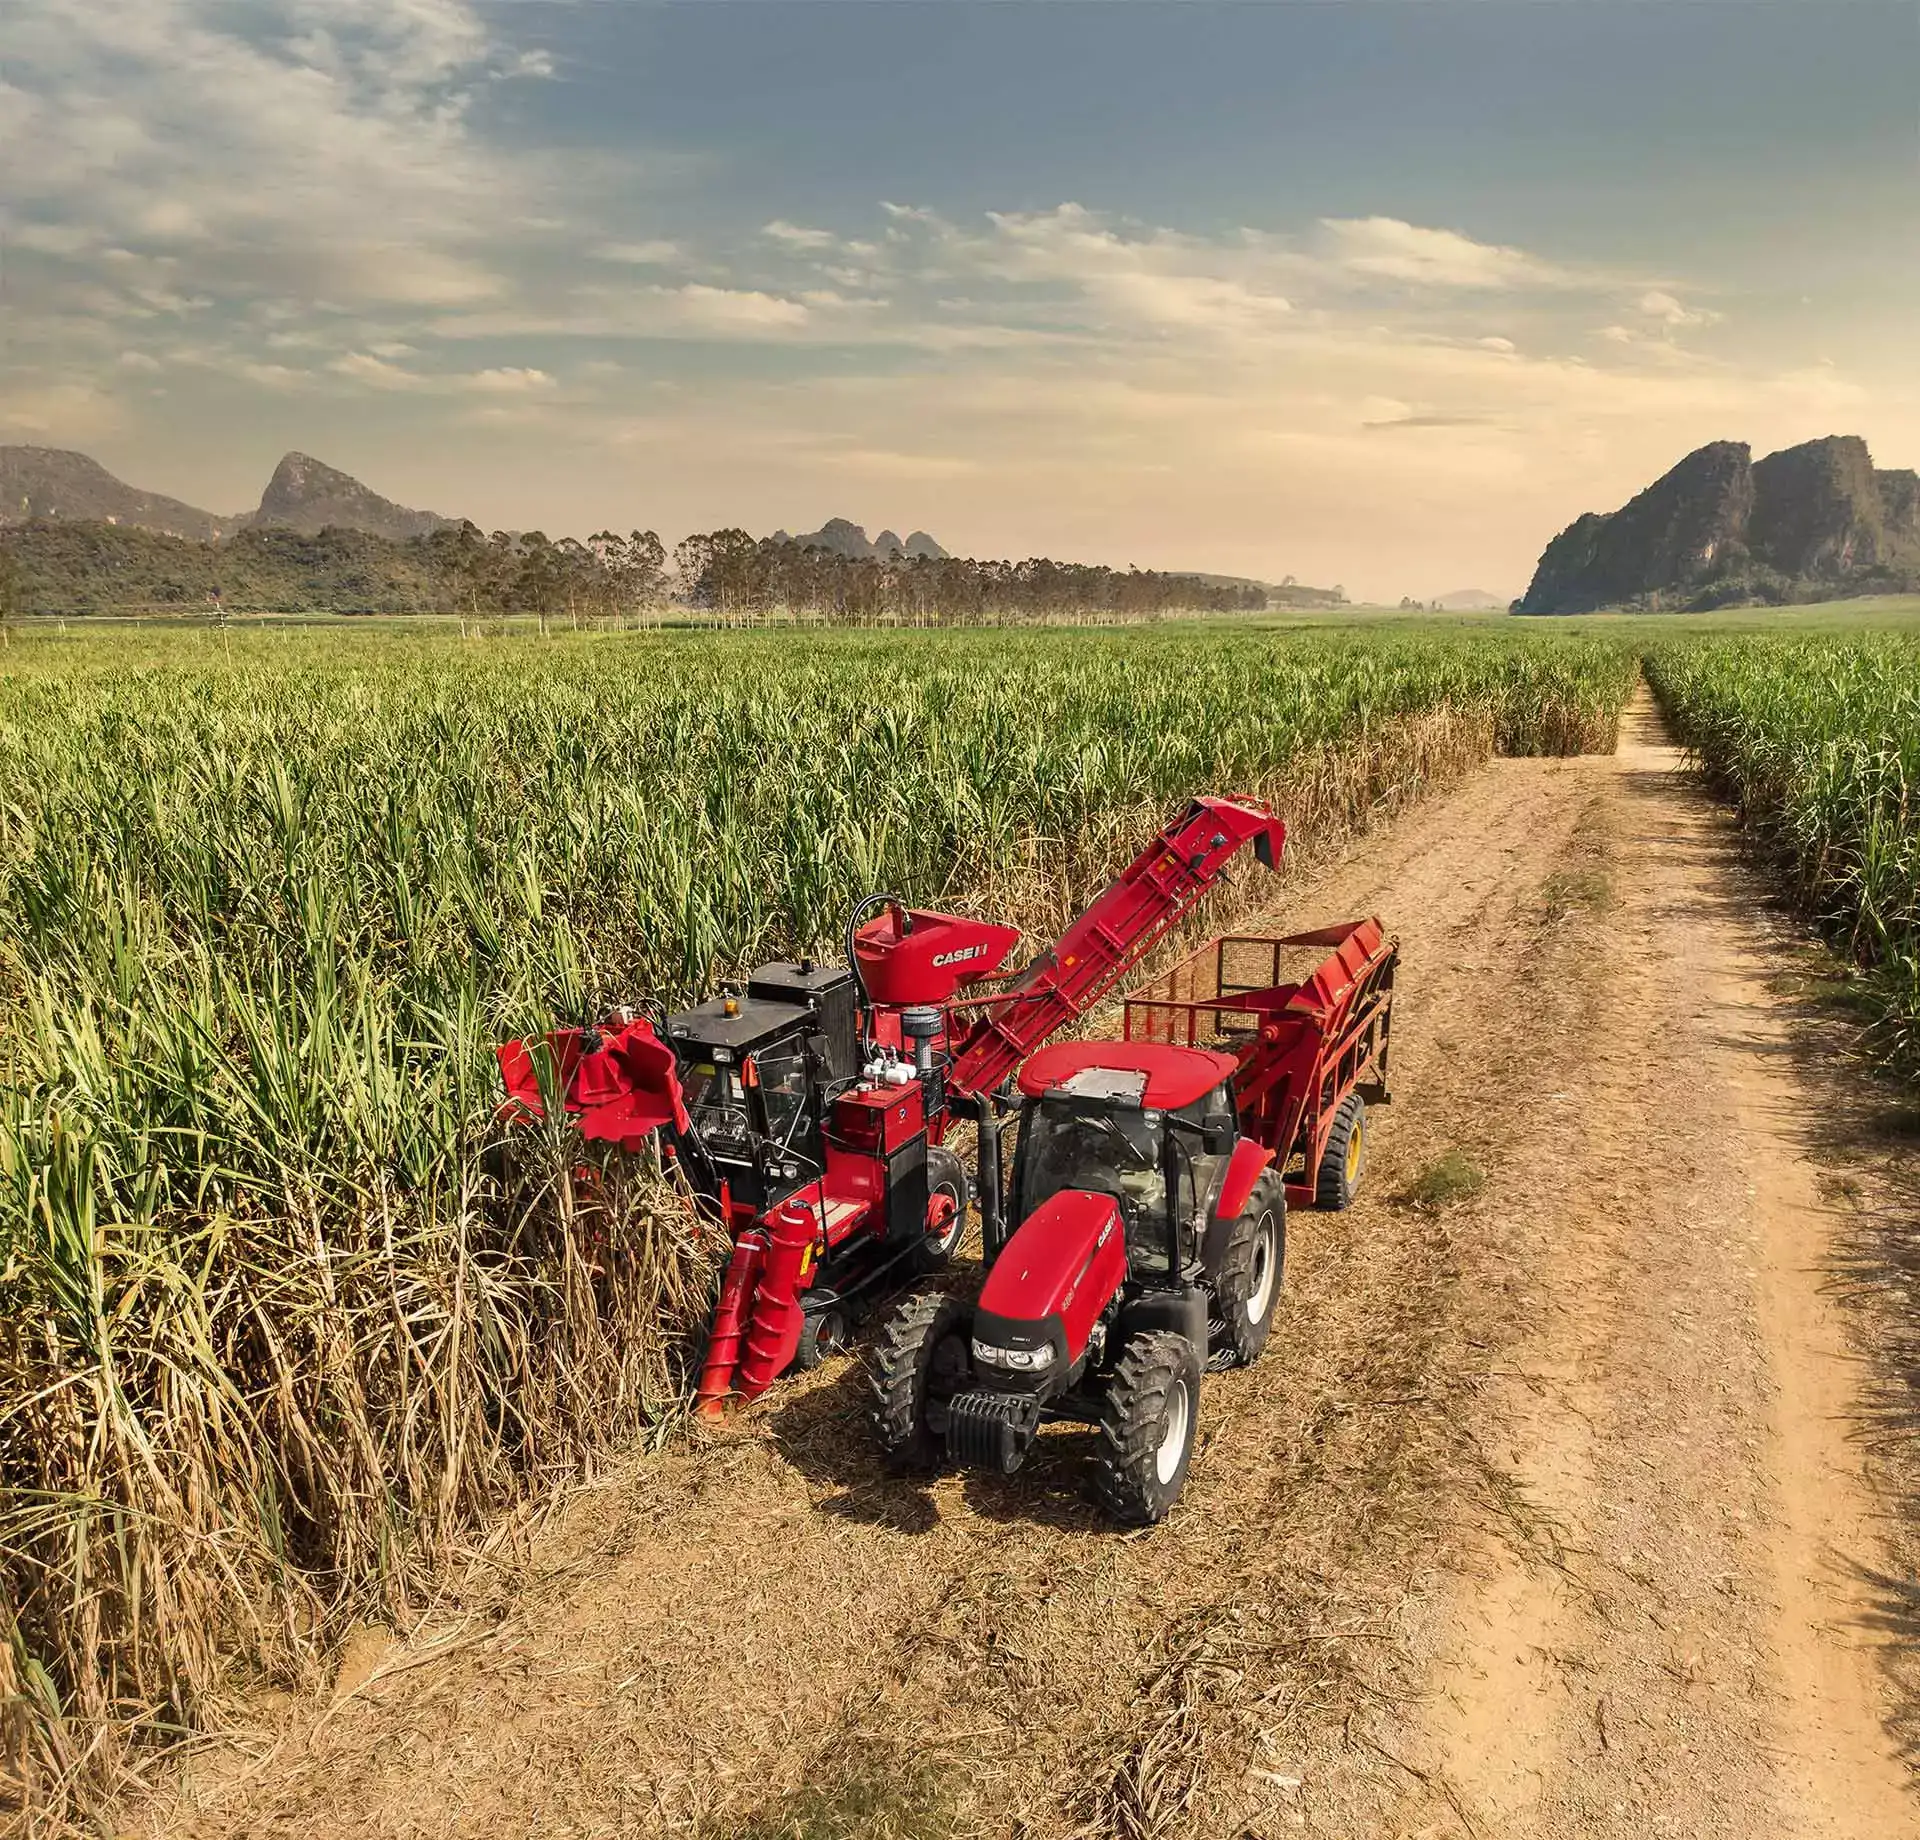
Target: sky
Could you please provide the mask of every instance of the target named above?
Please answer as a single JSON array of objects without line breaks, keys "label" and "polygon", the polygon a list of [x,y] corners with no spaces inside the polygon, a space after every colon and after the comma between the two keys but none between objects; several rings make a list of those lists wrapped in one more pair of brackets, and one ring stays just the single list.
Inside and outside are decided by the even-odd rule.
[{"label": "sky", "polygon": [[0,27],[0,441],[84,449],[130,482],[223,513],[251,507],[284,450],[308,451],[397,500],[501,528],[804,531],[837,514],[983,556],[1036,555],[1342,584],[1356,598],[1522,589],[1546,539],[1583,510],[1611,508],[1701,442],[1744,438],[1759,451],[1830,433],[1864,434],[1881,465],[1920,465],[1920,6],[1867,0],[1331,0],[1301,5],[1111,0],[683,0],[6,0]]}]

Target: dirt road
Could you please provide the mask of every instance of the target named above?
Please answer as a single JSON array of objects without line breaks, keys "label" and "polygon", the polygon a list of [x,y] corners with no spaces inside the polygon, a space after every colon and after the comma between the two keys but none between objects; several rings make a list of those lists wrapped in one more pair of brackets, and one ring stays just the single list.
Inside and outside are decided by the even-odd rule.
[{"label": "dirt road", "polygon": [[1182,1509],[1155,1533],[1118,1538],[1084,1506],[1087,1437],[1063,1429],[1011,1483],[952,1477],[923,1490],[883,1477],[868,1454],[851,1360],[782,1390],[708,1447],[632,1464],[582,1499],[546,1539],[510,1616],[461,1629],[435,1658],[362,1645],[363,1690],[200,1761],[148,1824],[172,1835],[372,1835],[1051,1836],[1912,1835],[1920,1800],[1900,1758],[1895,1682],[1914,1628],[1849,1429],[1873,1376],[1847,1359],[1859,1323],[1823,1286],[1839,1244],[1886,1172],[1838,1168],[1821,1083],[1855,1076],[1804,1068],[1782,978],[1795,960],[1736,862],[1726,824],[1681,776],[1641,707],[1615,759],[1500,762],[1397,820],[1287,902],[1300,926],[1377,909],[1403,939],[1395,1105],[1377,1116],[1365,1199],[1347,1216],[1294,1215],[1284,1314],[1258,1368],[1208,1378],[1202,1446]]}]

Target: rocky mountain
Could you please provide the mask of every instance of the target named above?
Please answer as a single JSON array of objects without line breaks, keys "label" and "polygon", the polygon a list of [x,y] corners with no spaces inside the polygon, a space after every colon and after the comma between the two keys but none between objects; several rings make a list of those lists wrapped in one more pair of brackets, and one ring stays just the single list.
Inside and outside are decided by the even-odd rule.
[{"label": "rocky mountain", "polygon": [[0,446],[0,526],[44,519],[68,522],[95,521],[201,541],[225,538],[251,527],[291,530],[309,536],[331,527],[399,540],[428,533],[452,520],[392,503],[343,472],[295,451],[282,457],[255,512],[221,516],[125,484],[84,453],[26,446]]},{"label": "rocky mountain", "polygon": [[1877,470],[1861,438],[1835,435],[1774,453],[1755,463],[1745,442],[1717,442],[1697,450],[1615,513],[1583,515],[1548,544],[1518,613],[1575,613],[1622,605],[1653,610],[1693,610],[1746,603],[1781,604],[1855,593],[1900,591],[1920,587],[1920,475],[1911,470]]},{"label": "rocky mountain", "polygon": [[290,529],[309,536],[329,527],[361,532],[394,540],[423,536],[453,521],[434,513],[409,509],[387,500],[347,474],[303,454],[292,451],[282,458],[267,486],[258,509],[249,521],[254,527]]},{"label": "rocky mountain", "polygon": [[201,540],[227,535],[239,526],[241,519],[220,517],[181,502],[125,484],[83,453],[31,446],[0,446],[0,526],[42,519],[104,522]]},{"label": "rocky mountain", "polygon": [[870,543],[863,528],[842,517],[830,519],[816,532],[794,536],[784,530],[773,533],[773,542],[793,541],[804,547],[814,547],[856,560],[887,560],[896,550],[909,560],[924,557],[933,560],[945,560],[949,553],[924,531],[916,531],[903,540],[891,530],[883,530]]}]

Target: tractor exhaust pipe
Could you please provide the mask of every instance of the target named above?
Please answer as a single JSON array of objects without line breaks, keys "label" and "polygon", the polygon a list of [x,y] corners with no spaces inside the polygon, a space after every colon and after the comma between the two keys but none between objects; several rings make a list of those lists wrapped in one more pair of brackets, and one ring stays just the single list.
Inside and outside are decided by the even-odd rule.
[{"label": "tractor exhaust pipe", "polygon": [[991,1092],[980,1092],[975,1097],[977,1125],[978,1204],[981,1220],[983,1249],[989,1262],[1000,1250],[1003,1234],[1000,1124],[995,1112]]}]

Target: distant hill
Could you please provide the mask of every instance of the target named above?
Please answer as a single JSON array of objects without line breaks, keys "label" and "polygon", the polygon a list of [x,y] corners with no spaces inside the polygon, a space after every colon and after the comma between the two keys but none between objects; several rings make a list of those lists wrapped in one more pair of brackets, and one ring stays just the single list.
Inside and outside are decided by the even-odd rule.
[{"label": "distant hill", "polygon": [[1875,468],[1864,439],[1836,435],[1783,450],[1754,463],[1746,442],[1715,442],[1692,453],[1615,513],[1583,515],[1549,543],[1517,612],[1532,614],[1576,613],[1621,605],[1649,610],[1694,610],[1744,604],[1784,604],[1858,594],[1920,590],[1920,473]]},{"label": "distant hill", "polygon": [[66,522],[94,521],[199,541],[223,539],[251,527],[284,529],[312,536],[329,527],[397,540],[426,535],[453,521],[434,513],[408,509],[387,500],[344,472],[295,451],[284,456],[270,478],[256,511],[224,517],[127,485],[82,452],[23,446],[0,446],[0,526],[43,520]]},{"label": "distant hill", "polygon": [[204,541],[231,533],[245,520],[212,514],[168,497],[129,486],[83,453],[31,446],[0,446],[0,526],[37,519],[94,520]]},{"label": "distant hill", "polygon": [[425,535],[454,521],[434,513],[405,508],[380,496],[351,476],[302,453],[290,452],[282,458],[267,486],[258,509],[249,521],[254,527],[288,529],[310,536],[330,527],[398,540]]},{"label": "distant hill", "polygon": [[817,548],[855,560],[888,560],[896,550],[909,560],[924,557],[931,560],[947,560],[949,553],[925,531],[916,531],[903,540],[891,530],[883,530],[872,542],[867,539],[864,527],[838,517],[829,520],[816,532],[794,536],[784,530],[773,532],[774,542],[794,542],[803,547]]},{"label": "distant hill", "polygon": [[1451,612],[1503,611],[1509,604],[1508,599],[1485,590],[1469,588],[1447,593],[1436,598],[1433,604],[1438,611]]}]

